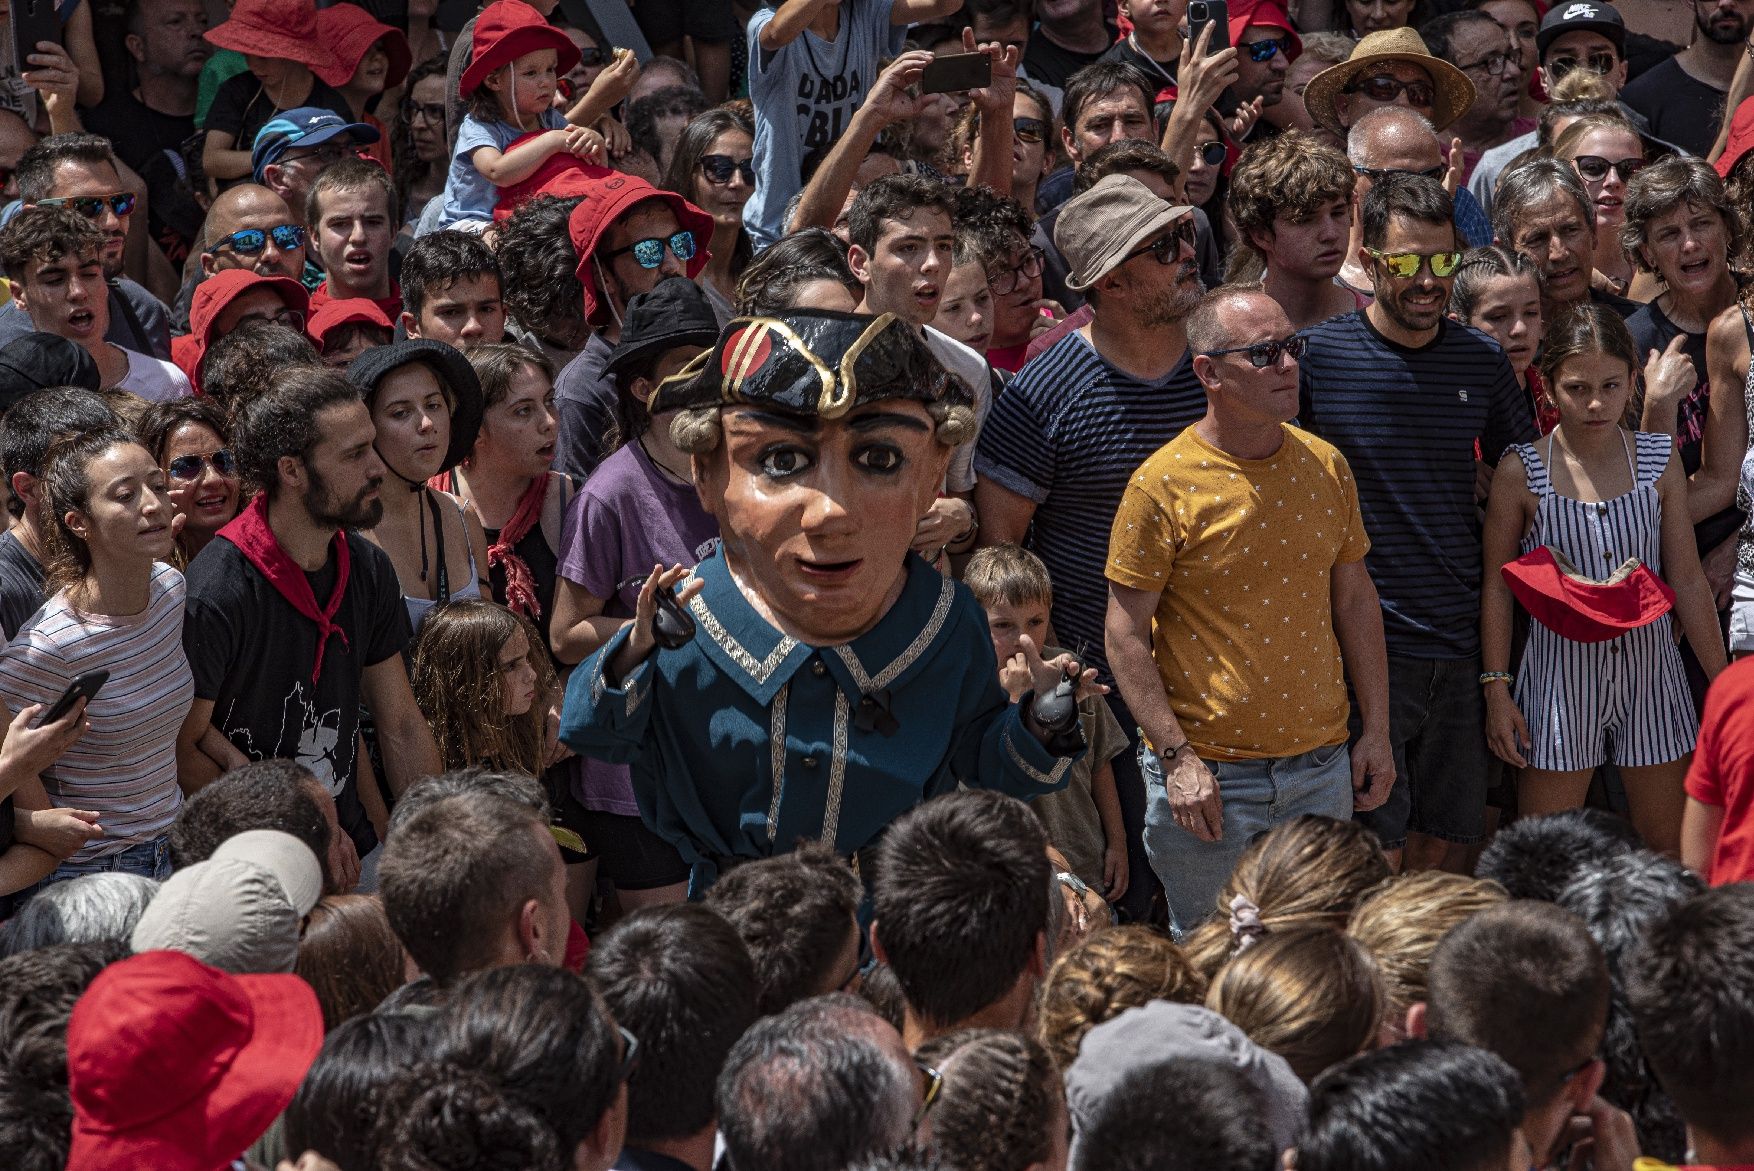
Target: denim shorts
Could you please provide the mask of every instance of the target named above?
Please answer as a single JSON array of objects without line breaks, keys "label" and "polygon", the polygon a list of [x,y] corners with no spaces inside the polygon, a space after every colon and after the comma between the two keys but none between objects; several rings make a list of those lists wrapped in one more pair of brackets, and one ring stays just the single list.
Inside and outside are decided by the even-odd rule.
[{"label": "denim shorts", "polygon": [[[1484,710],[1479,657],[1459,660],[1426,660],[1389,655],[1390,737],[1397,777],[1386,802],[1373,811],[1356,815],[1377,835],[1386,849],[1402,848],[1410,831],[1457,844],[1473,844],[1483,839],[1490,760],[1484,732]],[[1355,738],[1361,729],[1354,714],[1351,732]]]},{"label": "denim shorts", "polygon": [[1274,826],[1308,813],[1342,820],[1352,815],[1353,799],[1349,747],[1343,742],[1290,757],[1234,761],[1204,761],[1217,779],[1222,803],[1222,838],[1206,843],[1173,821],[1161,761],[1148,747],[1141,745],[1139,760],[1146,787],[1146,820],[1144,840],[1152,869],[1164,887],[1173,930],[1183,934],[1217,911],[1216,900],[1244,850],[1253,839]]},{"label": "denim shorts", "polygon": [[171,875],[167,834],[156,838],[130,846],[121,851],[80,862],[64,862],[42,881],[43,886],[91,874],[115,872],[137,875],[162,881]]}]

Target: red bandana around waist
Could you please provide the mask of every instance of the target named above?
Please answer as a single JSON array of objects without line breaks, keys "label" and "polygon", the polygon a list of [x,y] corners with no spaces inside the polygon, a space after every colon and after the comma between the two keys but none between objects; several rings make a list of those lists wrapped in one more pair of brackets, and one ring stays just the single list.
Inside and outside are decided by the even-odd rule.
[{"label": "red bandana around waist", "polygon": [[218,532],[217,536],[229,540],[299,614],[317,624],[318,634],[312,678],[314,686],[320,677],[327,643],[331,634],[340,635],[344,645],[350,647],[346,633],[334,620],[346,591],[350,572],[350,548],[344,531],[338,531],[333,539],[337,573],[335,585],[326,606],[319,610],[309,578],[279,543],[268,522],[266,494],[258,494],[248,507]]}]

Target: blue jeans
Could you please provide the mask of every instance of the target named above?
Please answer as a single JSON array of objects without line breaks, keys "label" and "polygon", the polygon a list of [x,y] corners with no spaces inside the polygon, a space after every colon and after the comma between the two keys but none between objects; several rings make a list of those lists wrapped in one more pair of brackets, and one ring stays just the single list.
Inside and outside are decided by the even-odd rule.
[{"label": "blue jeans", "polygon": [[1173,821],[1161,760],[1148,747],[1140,746],[1140,767],[1146,783],[1147,808],[1144,842],[1152,867],[1164,887],[1173,930],[1183,934],[1216,912],[1216,900],[1244,850],[1252,840],[1274,826],[1306,813],[1348,820],[1352,815],[1353,798],[1349,749],[1344,742],[1290,757],[1236,761],[1204,761],[1217,779],[1222,806],[1222,836],[1215,842],[1203,841]]},{"label": "blue jeans", "polygon": [[168,835],[162,835],[154,839],[136,844],[119,852],[82,862],[64,862],[42,882],[43,886],[95,873],[118,872],[142,876],[162,881],[170,876],[171,870],[168,848]]}]

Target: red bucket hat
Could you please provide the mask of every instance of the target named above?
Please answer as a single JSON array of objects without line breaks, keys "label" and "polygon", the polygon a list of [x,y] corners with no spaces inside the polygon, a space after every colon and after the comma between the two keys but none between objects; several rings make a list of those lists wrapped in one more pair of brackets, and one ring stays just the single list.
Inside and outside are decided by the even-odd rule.
[{"label": "red bucket hat", "polygon": [[243,1154],[286,1108],[321,1047],[324,1033],[321,1010],[311,987],[295,974],[231,975],[175,951],[149,951],[118,962],[101,972],[74,1006],[67,1031],[67,1063],[74,1117],[68,1166],[83,1171],[218,1171]]},{"label": "red bucket hat", "polygon": [[523,0],[497,0],[482,11],[475,24],[470,62],[459,80],[459,94],[466,99],[492,71],[534,51],[551,48],[557,51],[557,74],[563,76],[578,64],[581,54],[566,33],[548,23],[544,17]]},{"label": "red bucket hat", "polygon": [[287,307],[308,316],[309,295],[300,282],[286,276],[261,274],[249,269],[227,269],[208,277],[197,286],[191,302],[190,333],[173,341],[186,343],[180,347],[173,344],[173,359],[189,378],[198,393],[201,386],[199,370],[207,348],[212,344],[217,320],[226,307],[239,297],[258,286],[274,289]]},{"label": "red bucket hat", "polygon": [[332,76],[338,67],[334,56],[320,38],[315,7],[312,0],[238,0],[227,20],[203,33],[204,38],[213,45],[248,55],[284,59],[304,64],[322,77]]},{"label": "red bucket hat", "polygon": [[1545,545],[1503,566],[1501,571],[1513,595],[1537,621],[1567,639],[1584,643],[1605,642],[1652,622],[1672,609],[1675,592],[1636,557],[1627,559],[1606,580],[1586,578],[1568,559]]},{"label": "red bucket hat", "polygon": [[311,314],[306,326],[306,333],[321,350],[329,332],[342,326],[352,324],[369,324],[391,331],[395,327],[385,312],[376,302],[368,298],[347,298],[328,301]]},{"label": "red bucket hat", "polygon": [[636,204],[648,200],[660,200],[671,208],[681,228],[693,232],[696,242],[695,255],[686,263],[686,275],[692,280],[705,267],[710,257],[708,250],[713,228],[713,218],[678,194],[657,189],[639,178],[618,172],[608,177],[580,184],[583,200],[573,211],[569,219],[569,235],[579,259],[576,274],[583,288],[584,315],[588,323],[597,324],[596,316],[604,306],[593,259],[597,246],[614,221]]},{"label": "red bucket hat", "polygon": [[319,71],[319,77],[328,85],[338,87],[349,81],[369,49],[382,39],[388,58],[388,69],[385,79],[386,89],[401,85],[412,65],[411,48],[405,34],[397,28],[381,23],[357,4],[342,2],[318,11],[316,19],[318,33],[323,43],[330,48],[336,63],[327,75]]}]

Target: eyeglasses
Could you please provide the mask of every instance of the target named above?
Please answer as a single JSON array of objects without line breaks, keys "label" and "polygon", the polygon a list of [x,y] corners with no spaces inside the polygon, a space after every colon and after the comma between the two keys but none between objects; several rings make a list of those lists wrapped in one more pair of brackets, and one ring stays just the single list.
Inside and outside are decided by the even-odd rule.
[{"label": "eyeglasses", "polygon": [[734,176],[740,175],[746,185],[754,186],[755,174],[752,158],[737,159],[729,156],[716,154],[708,154],[700,157],[699,164],[711,184],[722,186],[730,184]]},{"label": "eyeglasses", "polygon": [[1489,76],[1496,77],[1502,76],[1513,57],[1509,54],[1499,50],[1479,61],[1456,67],[1466,72],[1476,70],[1481,70]]},{"label": "eyeglasses", "polygon": [[1025,280],[1033,280],[1042,274],[1045,256],[1042,249],[1032,245],[1025,257],[1015,265],[989,276],[990,291],[998,297],[1013,293]]},{"label": "eyeglasses", "polygon": [[1612,160],[1592,155],[1579,155],[1572,160],[1578,172],[1587,182],[1596,183],[1604,181],[1609,171],[1613,170],[1624,184],[1628,181],[1648,164],[1646,159],[1639,157],[1631,157],[1619,160]]},{"label": "eyeglasses", "polygon": [[663,262],[665,245],[678,260],[686,262],[692,259],[696,252],[695,238],[691,231],[682,230],[665,239],[654,237],[639,240],[625,247],[606,253],[606,258],[610,259],[626,253],[632,253],[637,263],[644,269],[651,270],[659,268]]},{"label": "eyeglasses", "polygon": [[1598,75],[1605,75],[1613,69],[1618,62],[1614,54],[1606,51],[1597,51],[1580,58],[1568,57],[1554,57],[1546,62],[1546,66],[1556,80],[1580,66],[1586,67]]},{"label": "eyeglasses", "polygon": [[1435,101],[1435,89],[1431,82],[1422,80],[1403,81],[1390,75],[1378,75],[1357,79],[1343,89],[1345,93],[1361,93],[1372,101],[1384,103],[1391,102],[1404,93],[1410,105],[1417,107],[1432,108]]},{"label": "eyeglasses", "polygon": [[1017,139],[1027,144],[1037,144],[1043,141],[1047,134],[1048,124],[1042,120],[1030,118],[1013,118],[1013,125],[1014,134]]},{"label": "eyeglasses", "polygon": [[1292,42],[1291,37],[1287,35],[1279,38],[1269,38],[1246,43],[1239,47],[1246,49],[1250,60],[1256,63],[1265,63],[1281,52],[1289,55]]},{"label": "eyeglasses", "polygon": [[627,1082],[633,1075],[638,1066],[639,1043],[636,1037],[625,1028],[618,1025],[617,1030],[623,1041],[623,1051],[616,1077],[616,1085]]},{"label": "eyeglasses", "polygon": [[136,195],[129,191],[101,196],[87,197],[54,197],[37,200],[38,205],[53,207],[69,207],[84,218],[97,219],[107,207],[118,218],[126,217],[133,211],[136,204]]},{"label": "eyeglasses", "polygon": [[1415,175],[1441,182],[1447,176],[1448,168],[1446,164],[1439,164],[1430,168],[1416,171],[1398,168],[1372,168],[1354,165],[1353,169],[1357,175],[1370,179],[1373,183],[1379,182],[1388,175]]},{"label": "eyeglasses", "polygon": [[1406,253],[1385,253],[1369,248],[1369,254],[1385,267],[1392,277],[1405,280],[1417,278],[1422,265],[1428,265],[1433,277],[1444,278],[1452,276],[1460,264],[1462,253],[1458,251],[1449,251],[1430,254]]},{"label": "eyeglasses", "polygon": [[1200,160],[1208,167],[1218,167],[1222,165],[1228,154],[1228,148],[1224,142],[1217,140],[1212,140],[1199,144],[1196,148],[1196,152]]},{"label": "eyeglasses", "polygon": [[408,122],[420,119],[430,124],[443,125],[446,107],[443,103],[425,103],[409,101],[406,106]]},{"label": "eyeglasses", "polygon": [[913,1118],[912,1129],[916,1131],[934,1106],[941,1094],[943,1083],[942,1075],[938,1070],[916,1059],[915,1064],[924,1079],[922,1103]]},{"label": "eyeglasses", "polygon": [[171,479],[185,482],[197,480],[201,475],[204,467],[210,466],[216,474],[225,477],[233,477],[237,469],[235,457],[231,450],[223,448],[210,453],[182,455],[172,459],[165,469]]},{"label": "eyeglasses", "polygon": [[266,322],[286,326],[297,331],[303,331],[306,319],[304,313],[289,307],[284,307],[272,313],[262,312],[247,314],[239,318],[234,324],[233,328],[252,322]]},{"label": "eyeglasses", "polygon": [[274,162],[283,166],[304,161],[318,161],[320,169],[350,157],[359,157],[361,148],[351,143],[346,145],[336,144],[325,144],[303,153],[285,153]]},{"label": "eyeglasses", "polygon": [[211,251],[230,250],[245,256],[254,256],[262,253],[270,237],[280,251],[292,251],[302,249],[306,242],[306,232],[302,226],[291,224],[281,224],[266,230],[254,228],[238,230],[214,242],[210,247]]},{"label": "eyeglasses", "polygon": [[1255,368],[1265,368],[1277,365],[1282,354],[1297,362],[1307,349],[1307,339],[1298,333],[1286,338],[1256,343],[1248,346],[1205,351],[1205,356],[1214,357],[1241,353],[1246,355],[1251,366]]},{"label": "eyeglasses", "polygon": [[1162,265],[1169,265],[1175,262],[1184,246],[1192,251],[1196,248],[1197,233],[1192,216],[1180,217],[1172,232],[1124,256],[1121,263],[1149,253]]}]

